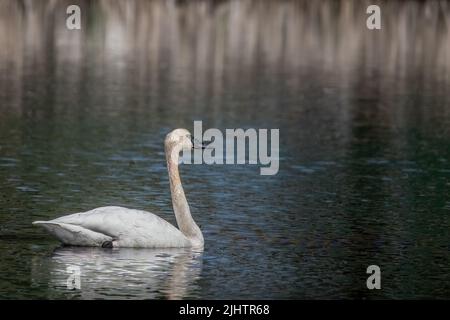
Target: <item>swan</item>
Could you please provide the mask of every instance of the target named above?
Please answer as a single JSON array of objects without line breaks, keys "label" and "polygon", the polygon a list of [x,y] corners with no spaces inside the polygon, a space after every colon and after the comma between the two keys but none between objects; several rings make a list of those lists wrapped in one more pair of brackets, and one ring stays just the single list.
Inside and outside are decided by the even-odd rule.
[{"label": "swan", "polygon": [[201,143],[195,142],[188,130],[184,129],[175,129],[166,136],[164,143],[169,178],[173,209],[179,229],[163,219],[152,213],[144,211],[115,206],[100,207],[89,211],[71,214],[47,221],[34,221],[33,224],[44,228],[48,232],[66,245],[111,248],[115,247],[168,248],[190,247],[202,249],[204,244],[204,239],[200,229],[193,219],[185,195],[179,175],[178,165],[180,152],[185,149],[200,148],[205,148]]}]

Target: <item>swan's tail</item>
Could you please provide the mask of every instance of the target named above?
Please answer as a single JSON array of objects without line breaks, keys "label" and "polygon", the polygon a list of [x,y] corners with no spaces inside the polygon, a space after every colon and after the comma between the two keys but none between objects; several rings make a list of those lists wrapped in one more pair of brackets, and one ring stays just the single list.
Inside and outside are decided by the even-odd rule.
[{"label": "swan's tail", "polygon": [[109,236],[88,229],[81,226],[64,223],[53,221],[35,221],[31,224],[35,225],[42,226],[44,229],[63,243],[68,245],[83,246],[102,246],[106,242],[112,242],[113,239]]},{"label": "swan's tail", "polygon": [[46,221],[35,221],[31,223],[34,225],[42,225],[47,224],[52,222]]}]

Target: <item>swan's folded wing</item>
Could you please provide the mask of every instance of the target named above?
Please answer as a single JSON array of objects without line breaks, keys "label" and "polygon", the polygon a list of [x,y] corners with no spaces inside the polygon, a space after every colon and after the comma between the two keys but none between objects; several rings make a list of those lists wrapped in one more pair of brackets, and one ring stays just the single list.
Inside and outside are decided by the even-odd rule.
[{"label": "swan's folded wing", "polygon": [[64,216],[50,221],[56,223],[65,225],[76,226],[88,231],[113,238],[115,246],[122,247],[182,247],[189,246],[190,242],[181,231],[163,219],[149,212],[144,211],[113,206],[97,208],[89,211]]},{"label": "swan's folded wing", "polygon": [[47,230],[51,234],[58,238],[62,243],[70,245],[79,246],[101,246],[105,242],[114,240],[109,236],[84,228],[80,226],[57,222],[51,221],[34,221],[33,224],[41,226]]}]

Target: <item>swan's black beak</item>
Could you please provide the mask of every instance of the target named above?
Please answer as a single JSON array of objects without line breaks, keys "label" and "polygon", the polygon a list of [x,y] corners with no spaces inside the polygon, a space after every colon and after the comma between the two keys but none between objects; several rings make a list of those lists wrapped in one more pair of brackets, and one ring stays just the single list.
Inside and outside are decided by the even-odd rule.
[{"label": "swan's black beak", "polygon": [[207,146],[204,141],[199,141],[193,137],[191,135],[192,149],[205,149]]}]

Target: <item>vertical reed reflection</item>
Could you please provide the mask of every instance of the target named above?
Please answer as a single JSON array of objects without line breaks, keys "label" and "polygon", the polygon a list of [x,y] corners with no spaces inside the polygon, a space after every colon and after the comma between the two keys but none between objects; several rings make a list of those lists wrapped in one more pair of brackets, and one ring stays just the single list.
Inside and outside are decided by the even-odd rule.
[{"label": "vertical reed reflection", "polygon": [[[122,73],[125,65],[133,65],[133,78],[145,93],[147,81],[157,86],[160,72],[176,74],[185,69],[176,86],[167,89],[182,92],[192,89],[192,81],[200,96],[210,89],[216,95],[222,94],[224,78],[232,82],[249,78],[248,74],[261,66],[268,69],[289,70],[306,66],[315,66],[320,70],[340,70],[345,80],[357,71],[363,73],[375,70],[384,74],[396,74],[407,80],[409,74],[420,72],[424,78],[440,76],[448,80],[450,61],[450,5],[445,1],[375,1],[382,6],[382,31],[369,31],[365,26],[365,9],[372,1],[235,1],[40,1],[16,1],[2,0],[0,4],[0,68],[1,108],[20,110],[25,95],[27,70],[31,69],[43,75],[70,76],[75,83],[82,76],[83,68],[96,67],[95,72],[107,77],[115,77],[120,81],[127,81]],[[69,3],[78,3],[82,9],[83,32],[69,31],[65,28],[65,9]],[[67,70],[67,66],[73,64],[78,67]]]}]

